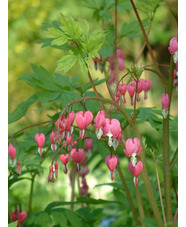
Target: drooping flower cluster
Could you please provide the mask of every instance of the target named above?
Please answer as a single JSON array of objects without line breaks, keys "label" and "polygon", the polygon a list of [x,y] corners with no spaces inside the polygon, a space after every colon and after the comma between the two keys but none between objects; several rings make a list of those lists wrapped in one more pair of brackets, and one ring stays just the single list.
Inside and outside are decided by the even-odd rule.
[{"label": "drooping flower cluster", "polygon": [[145,79],[141,79],[137,80],[133,80],[130,84],[119,84],[118,87],[118,92],[117,90],[115,99],[116,103],[120,104],[119,102],[120,98],[120,94],[123,102],[124,103],[126,103],[126,100],[125,95],[127,91],[130,97],[130,102],[132,106],[134,103],[134,96],[136,91],[137,93],[137,98],[136,98],[139,103],[140,99],[140,94],[143,90],[144,92],[144,99],[146,100],[148,97],[148,92],[150,89],[152,84],[150,79],[144,80]]},{"label": "drooping flower cluster", "polygon": [[124,149],[124,154],[125,152],[126,156],[131,158],[129,163],[128,166],[129,169],[132,174],[133,174],[134,178],[134,185],[136,186],[138,184],[137,177],[141,172],[143,168],[143,163],[141,161],[137,161],[136,155],[137,156],[139,156],[141,154],[142,148],[140,144],[140,142],[138,138],[132,138],[134,139],[129,138],[126,142],[125,145],[126,149]]},{"label": "drooping flower cluster", "polygon": [[95,122],[94,127],[96,130],[96,134],[98,139],[100,139],[102,135],[104,136],[108,136],[108,143],[109,147],[113,146],[114,150],[116,150],[119,143],[122,139],[122,136],[121,132],[122,132],[121,128],[120,123],[117,119],[111,119],[105,118],[104,110],[103,112],[102,110],[98,112],[95,118]]},{"label": "drooping flower cluster", "polygon": [[26,219],[27,215],[26,211],[20,211],[16,209],[15,212],[11,212],[10,215],[10,220],[11,218],[12,222],[19,221],[17,223],[17,227],[21,227],[21,225],[24,221]]}]

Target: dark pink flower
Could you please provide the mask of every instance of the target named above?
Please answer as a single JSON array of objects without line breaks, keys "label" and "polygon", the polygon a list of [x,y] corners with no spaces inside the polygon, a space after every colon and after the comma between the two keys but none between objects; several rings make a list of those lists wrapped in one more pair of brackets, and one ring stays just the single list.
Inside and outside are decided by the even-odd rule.
[{"label": "dark pink flower", "polygon": [[168,114],[169,104],[170,103],[168,94],[166,93],[165,92],[162,96],[162,101],[161,99],[162,107],[162,113],[164,118],[166,118]]},{"label": "dark pink flower", "polygon": [[22,223],[23,223],[27,216],[27,215],[26,211],[21,211],[20,213],[19,211],[18,217],[18,221],[17,226],[20,227]]},{"label": "dark pink flower", "polygon": [[42,155],[43,151],[42,146],[44,145],[45,139],[45,135],[42,133],[39,134],[38,132],[35,136],[35,140],[39,148],[38,149],[39,154]]},{"label": "dark pink flower", "polygon": [[170,40],[168,49],[170,54],[174,54],[178,49],[178,41],[177,37],[174,37]]},{"label": "dark pink flower", "polygon": [[125,145],[126,149],[124,149],[124,153],[125,153],[127,157],[131,157],[133,153],[134,153],[139,156],[141,153],[142,149],[143,148],[139,146],[141,146],[140,141],[137,137],[136,137],[132,139],[130,138],[126,141]]},{"label": "dark pink flower", "polygon": [[94,121],[95,121],[94,127],[96,130],[96,135],[98,139],[100,139],[103,133],[102,128],[102,126],[105,120],[105,114],[103,110],[102,110],[98,112],[96,116]]},{"label": "dark pink flower", "polygon": [[16,154],[16,150],[14,146],[10,143],[8,149],[8,153],[11,159],[10,158],[10,163],[12,167],[14,167],[16,163],[15,156]]},{"label": "dark pink flower", "polygon": [[76,165],[77,168],[77,171],[80,171],[80,168],[79,163],[85,158],[85,154],[83,149],[72,149],[71,152],[71,156],[73,160],[77,163],[77,167]]},{"label": "dark pink flower", "polygon": [[55,170],[55,175],[57,179],[58,176],[58,162],[56,160],[54,164]]},{"label": "dark pink flower", "polygon": [[150,90],[152,83],[150,79],[146,79],[148,80],[144,80],[143,86],[144,94],[144,99],[147,99],[148,95],[147,95],[149,90]]},{"label": "dark pink flower", "polygon": [[143,168],[143,163],[140,161],[138,161],[134,167],[132,163],[133,162],[129,162],[128,167],[131,173],[133,174],[134,178],[134,184],[136,187],[138,183],[137,178],[137,177],[141,172]]},{"label": "dark pink flower", "polygon": [[21,175],[21,165],[19,161],[17,161],[17,165],[16,170],[17,174]]},{"label": "dark pink flower", "polygon": [[113,174],[115,167],[116,169],[117,163],[117,157],[115,155],[109,156],[111,155],[107,155],[105,159],[105,161],[108,167],[111,172],[111,180],[113,180]]},{"label": "dark pink flower", "polygon": [[61,162],[64,164],[64,172],[66,175],[67,171],[67,167],[66,166],[67,164],[70,160],[70,155],[68,154],[64,155],[66,154],[61,154],[60,157]]},{"label": "dark pink flower", "polygon": [[109,137],[108,141],[108,145],[111,147],[113,143],[112,141],[112,137],[116,137],[114,138],[118,137],[118,136],[121,132],[122,130],[121,129],[120,122],[116,119],[111,119],[111,120],[107,118],[106,117],[103,125],[103,134],[104,136],[108,136]]},{"label": "dark pink flower", "polygon": [[131,103],[132,106],[134,102],[134,97],[133,99],[134,95],[136,89],[133,85],[129,84],[128,83],[128,87],[127,87],[129,95],[130,95]]},{"label": "dark pink flower", "polygon": [[86,111],[84,114],[83,111],[79,111],[76,115],[76,122],[79,128],[81,129],[80,134],[80,138],[83,138],[85,134],[85,128],[91,123],[93,119],[93,115],[90,111]]},{"label": "dark pink flower", "polygon": [[122,96],[122,100],[125,104],[126,102],[125,94],[127,90],[127,85],[125,84],[119,84],[118,87],[118,89]]}]

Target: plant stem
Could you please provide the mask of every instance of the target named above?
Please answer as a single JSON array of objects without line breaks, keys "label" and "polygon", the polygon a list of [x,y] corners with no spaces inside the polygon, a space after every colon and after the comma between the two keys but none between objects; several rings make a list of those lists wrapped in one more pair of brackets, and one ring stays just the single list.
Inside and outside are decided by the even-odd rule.
[{"label": "plant stem", "polygon": [[45,121],[38,123],[30,125],[21,129],[7,137],[10,138],[23,131],[29,128],[34,127],[39,125],[48,123],[53,122],[55,121],[53,120],[48,120],[50,121]]},{"label": "plant stem", "polygon": [[[95,94],[98,99],[99,97],[99,95],[93,81],[90,73],[88,67],[87,63],[85,61],[86,66],[88,70],[88,76],[93,89]],[[105,107],[102,102],[101,100],[100,103],[100,104],[105,113],[110,120],[110,117]]]},{"label": "plant stem", "polygon": [[34,174],[32,176],[30,188],[29,202],[28,207],[28,217],[30,217],[32,212],[32,201],[33,193],[34,181],[37,173],[37,169]]},{"label": "plant stem", "polygon": [[[168,222],[172,220],[172,213],[171,194],[171,183],[169,167],[169,114],[168,115],[166,118],[163,118],[163,166],[164,184],[164,189],[165,201],[165,205],[166,217]],[[173,80],[173,75],[174,67],[173,56],[171,56],[170,65],[170,70],[169,81],[167,89],[167,91],[169,98],[170,102],[169,107],[169,112],[170,114],[170,107],[172,94]]]},{"label": "plant stem", "polygon": [[[71,202],[74,202],[75,193],[74,195],[75,189],[75,162],[73,162],[72,170],[72,174],[71,189]],[[71,204],[70,209],[73,210],[74,210],[74,204]]]},{"label": "plant stem", "polygon": [[[115,0],[115,18],[114,33],[114,67],[115,65],[114,69],[115,75],[116,85],[118,82],[118,70],[117,55],[117,6],[118,0]],[[117,86],[116,89],[117,91]]]},{"label": "plant stem", "polygon": [[[158,72],[158,74],[162,75],[156,62],[155,56],[154,55],[152,49],[148,40],[148,38],[146,34],[145,30],[139,15],[135,5],[133,1],[134,0],[130,0],[131,3],[135,13],[140,26],[147,45],[150,55],[152,59],[157,72]],[[161,78],[160,76],[160,78],[161,82],[163,86],[165,86],[164,83],[164,82]]]},{"label": "plant stem", "polygon": [[173,221],[172,227],[175,227],[176,223],[177,216],[178,214],[178,208],[177,208]]},{"label": "plant stem", "polygon": [[146,226],[144,222],[143,221],[143,220],[145,216],[144,212],[143,205],[141,197],[140,192],[138,185],[136,187],[135,185],[135,190],[137,202],[139,214],[140,215],[141,225]]},{"label": "plant stem", "polygon": [[124,177],[119,164],[118,163],[117,168],[116,166],[118,172],[123,186],[129,202],[130,206],[132,210],[133,215],[136,223],[136,225],[140,225],[138,218],[138,216],[132,200],[129,189],[128,188]]},{"label": "plant stem", "polygon": [[154,159],[156,173],[157,177],[158,185],[158,187],[160,198],[162,210],[164,222],[164,226],[167,227],[166,219],[165,215],[163,202],[161,192],[160,184],[158,172],[157,165],[156,161]]}]

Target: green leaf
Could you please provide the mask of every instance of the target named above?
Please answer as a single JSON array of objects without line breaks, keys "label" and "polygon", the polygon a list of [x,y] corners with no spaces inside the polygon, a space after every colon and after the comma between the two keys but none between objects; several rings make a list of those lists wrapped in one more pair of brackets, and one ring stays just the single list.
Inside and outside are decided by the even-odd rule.
[{"label": "green leaf", "polygon": [[144,217],[143,222],[149,226],[147,227],[156,227],[157,226],[156,221],[155,219],[149,218],[145,218]]},{"label": "green leaf", "polygon": [[76,57],[78,56],[72,55],[66,55],[64,56],[60,59],[57,61],[57,67],[56,71],[60,71],[63,70],[65,72],[69,71],[75,64],[78,58]]},{"label": "green leaf", "polygon": [[26,180],[24,179],[31,180],[31,178],[25,177],[21,177],[17,176],[17,177],[9,179],[8,182],[8,188],[9,188],[15,183],[21,180]]},{"label": "green leaf", "polygon": [[[41,66],[42,67],[35,66],[37,65],[32,65],[33,72],[25,74],[21,77],[20,76],[19,80],[23,80],[25,81],[31,86],[45,90],[57,92],[55,91],[62,91],[63,89],[67,84],[63,85],[63,83],[59,82],[59,78],[55,78],[58,76],[52,76],[46,69]],[[70,87],[70,82],[69,85],[68,83],[69,87]]]},{"label": "green leaf", "polygon": [[67,220],[63,213],[61,212],[57,209],[56,210],[52,210],[51,213],[54,219],[56,225],[59,225],[65,227],[67,226]]},{"label": "green leaf", "polygon": [[45,209],[45,211],[49,211],[56,207],[67,205],[72,205],[80,202],[74,202],[60,201],[56,201],[54,202],[53,202],[47,205]]},{"label": "green leaf", "polygon": [[[95,78],[97,79],[93,80],[95,86],[99,85],[105,82],[106,81],[105,78],[100,80],[98,79],[100,78]],[[88,89],[92,88],[92,86],[90,82],[89,82],[83,86],[83,92],[87,91]]]},{"label": "green leaf", "polygon": [[116,203],[120,204],[122,202],[118,201],[113,201],[115,200],[112,201],[100,199],[97,199],[85,197],[80,197],[76,199],[78,200],[76,201],[89,204],[103,204],[112,203]]},{"label": "green leaf", "polygon": [[70,103],[71,102],[77,99],[78,99],[82,97],[76,92],[72,91],[66,91],[62,94],[61,98],[63,107],[64,107]]},{"label": "green leaf", "polygon": [[17,227],[17,221],[14,222],[9,224],[8,223],[8,227]]},{"label": "green leaf", "polygon": [[[121,28],[121,33],[122,37],[126,37],[124,36],[132,38],[140,37],[142,35],[140,26],[138,22],[139,21],[134,20],[136,21],[129,22],[131,23],[125,23],[127,22],[123,23],[123,24]],[[148,18],[147,18],[143,20],[142,21],[144,28],[148,26],[150,22]]]},{"label": "green leaf", "polygon": [[88,70],[83,59],[81,58],[79,58],[78,62],[79,60],[79,64],[83,75],[85,77],[87,77],[88,71]]},{"label": "green leaf", "polygon": [[109,47],[104,47],[99,50],[98,52],[102,57],[104,59],[108,58],[108,57],[113,55],[114,49],[114,47],[112,46],[107,46]]},{"label": "green leaf", "polygon": [[60,92],[46,91],[41,91],[37,93],[36,94],[36,95],[38,99],[39,102],[48,102],[53,101],[58,98],[61,94]]},{"label": "green leaf", "polygon": [[75,212],[74,212],[70,210],[65,209],[64,212],[65,215],[70,223],[73,227],[81,227],[82,226],[82,222]]},{"label": "green leaf", "polygon": [[31,104],[35,103],[37,100],[37,96],[35,95],[33,95],[29,98],[24,102],[23,102],[20,104],[18,106],[13,112],[8,114],[8,124],[12,123],[18,120],[23,117],[26,113]]},{"label": "green leaf", "polygon": [[105,10],[101,10],[99,14],[102,18],[103,17],[104,20],[107,25],[112,17],[111,13],[109,11]]}]

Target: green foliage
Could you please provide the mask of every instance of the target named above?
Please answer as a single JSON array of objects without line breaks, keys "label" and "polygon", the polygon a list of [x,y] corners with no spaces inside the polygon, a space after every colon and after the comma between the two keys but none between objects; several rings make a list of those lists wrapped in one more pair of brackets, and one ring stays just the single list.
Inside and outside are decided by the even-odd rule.
[{"label": "green foliage", "polygon": [[[137,20],[133,21],[129,23],[124,22],[121,28],[121,37],[125,37],[134,38],[141,37],[142,35],[141,29],[139,24]],[[149,27],[150,22],[148,18],[147,18],[143,20],[142,21],[144,27],[145,29],[148,25]]]},{"label": "green foliage", "polygon": [[80,20],[82,19],[75,21],[72,17],[61,15],[60,24],[59,28],[49,28],[48,30],[51,34],[53,39],[51,43],[52,45],[56,45],[61,46],[61,45],[69,43],[74,44],[71,46],[69,46],[69,55],[64,55],[61,59],[57,61],[57,69],[55,70],[59,71],[63,70],[65,72],[69,71],[75,64],[78,61],[82,72],[85,77],[87,76],[87,63],[89,66],[89,59],[87,58],[92,58],[99,57],[99,54],[97,52],[102,46],[104,42],[104,35],[103,33],[99,31],[95,31],[90,34],[89,30],[89,26],[87,22],[84,20]]},{"label": "green foliage", "polygon": [[32,95],[32,96],[28,98],[25,102],[23,102],[11,113],[9,113],[8,118],[8,122],[9,124],[14,122],[18,120],[25,115],[30,105],[36,102],[37,98],[36,95]]},{"label": "green foliage", "polygon": [[17,227],[17,221],[16,221],[14,222],[13,222],[9,224],[8,223],[8,227]]}]

